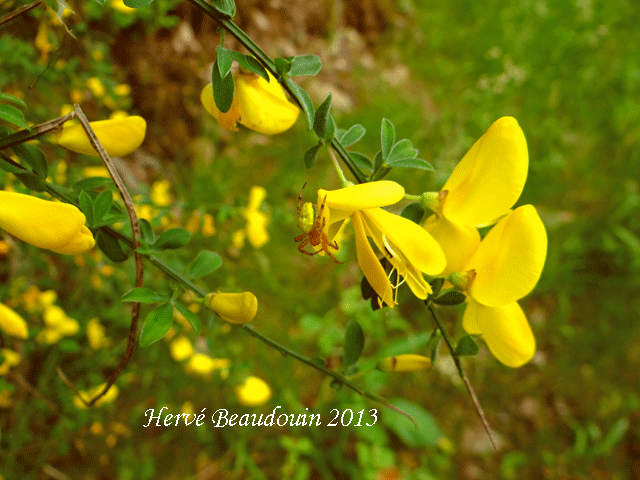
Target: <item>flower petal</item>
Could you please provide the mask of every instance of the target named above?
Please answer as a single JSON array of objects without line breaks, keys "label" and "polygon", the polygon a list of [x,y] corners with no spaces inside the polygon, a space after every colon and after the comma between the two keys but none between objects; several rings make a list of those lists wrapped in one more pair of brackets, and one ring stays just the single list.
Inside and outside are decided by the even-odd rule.
[{"label": "flower petal", "polygon": [[515,302],[499,307],[487,307],[470,299],[463,317],[463,325],[467,333],[481,333],[493,355],[502,363],[511,367],[518,367],[531,360],[535,352],[536,342],[525,315],[519,304]]},{"label": "flower petal", "polygon": [[211,83],[203,88],[200,98],[205,110],[214,117],[223,128],[229,131],[238,131],[237,123],[241,115],[238,99],[235,95],[232,104],[228,112],[222,113],[220,112],[215,104],[213,93],[213,87]]},{"label": "flower petal", "polygon": [[[133,152],[142,144],[146,131],[146,121],[140,116],[129,116],[128,117],[90,122],[91,126],[103,147],[110,156],[123,156]],[[97,152],[91,145],[82,125],[64,126],[57,136],[57,143],[65,148],[75,152],[89,155],[98,156]]]},{"label": "flower petal", "polygon": [[13,310],[9,307],[2,303],[0,303],[0,330],[9,335],[19,338],[24,339],[28,338],[28,329],[25,320]]},{"label": "flower petal", "polygon": [[391,307],[395,306],[396,302],[393,299],[393,295],[391,285],[384,270],[367,239],[365,228],[360,212],[355,212],[351,218],[354,230],[358,263],[366,279],[382,301]]},{"label": "flower petal", "polygon": [[403,197],[405,192],[403,187],[394,181],[379,181],[355,185],[335,190],[329,191],[322,189],[318,189],[318,206],[322,205],[326,195],[326,209],[348,212],[391,205],[400,201]]},{"label": "flower petal", "polygon": [[484,305],[496,307],[512,303],[523,297],[531,291],[540,277],[545,261],[547,249],[547,238],[545,228],[535,208],[529,204],[518,208],[502,219],[489,231],[464,269],[466,271],[475,270],[476,274],[469,289],[469,294],[476,300]]},{"label": "flower petal", "polygon": [[455,168],[442,190],[448,192],[442,208],[443,215],[453,222],[465,225],[478,225],[485,224],[505,214],[519,198],[526,180],[528,168],[528,153],[525,137],[516,120],[511,117],[502,117],[492,124],[488,130],[472,147]]},{"label": "flower petal", "polygon": [[431,234],[441,247],[444,253],[447,264],[445,270],[439,275],[447,276],[451,273],[461,271],[477,248],[480,243],[480,234],[474,226],[457,224],[448,220],[444,216],[440,216],[433,214],[426,221],[424,225],[425,230]]}]

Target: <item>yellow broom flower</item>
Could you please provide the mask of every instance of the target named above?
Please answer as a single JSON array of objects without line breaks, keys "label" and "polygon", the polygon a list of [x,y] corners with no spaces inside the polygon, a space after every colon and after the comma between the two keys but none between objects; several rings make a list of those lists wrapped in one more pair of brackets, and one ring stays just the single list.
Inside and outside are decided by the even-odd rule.
[{"label": "yellow broom flower", "polygon": [[252,292],[232,293],[215,292],[205,295],[205,306],[214,312],[225,321],[236,324],[246,324],[256,316],[258,305],[257,299]]},{"label": "yellow broom flower", "polygon": [[12,309],[3,303],[0,303],[0,329],[7,334],[19,338],[24,339],[28,338],[28,329],[25,320]]}]

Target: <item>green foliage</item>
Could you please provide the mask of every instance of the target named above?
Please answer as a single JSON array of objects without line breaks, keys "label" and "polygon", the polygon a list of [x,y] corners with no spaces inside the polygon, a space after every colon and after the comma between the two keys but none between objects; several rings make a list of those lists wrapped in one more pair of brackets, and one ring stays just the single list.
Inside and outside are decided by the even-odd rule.
[{"label": "green foliage", "polygon": [[195,279],[208,275],[218,269],[222,266],[222,259],[218,253],[209,251],[201,251],[189,266],[186,275],[188,278]]},{"label": "green foliage", "polygon": [[[220,57],[214,63],[211,74],[213,90],[213,95],[215,103],[220,112],[224,113],[228,112],[232,104],[234,96],[234,83],[233,76],[229,74],[228,68],[226,71],[226,75],[223,77],[220,73],[224,70],[219,65]],[[223,63],[227,63],[224,59]],[[222,59],[226,58],[224,55]]]},{"label": "green foliage", "polygon": [[317,136],[324,141],[329,141],[334,137],[335,131],[335,123],[334,123],[330,113],[332,94],[330,93],[318,108],[315,113],[313,128]]},{"label": "green foliage", "polygon": [[357,362],[363,352],[365,339],[363,330],[359,323],[355,320],[351,320],[346,324],[343,352],[343,364],[345,367],[349,367]]},{"label": "green foliage", "polygon": [[168,332],[173,322],[173,306],[170,304],[164,304],[151,311],[146,317],[140,333],[140,346],[144,348],[156,342],[165,336]]}]

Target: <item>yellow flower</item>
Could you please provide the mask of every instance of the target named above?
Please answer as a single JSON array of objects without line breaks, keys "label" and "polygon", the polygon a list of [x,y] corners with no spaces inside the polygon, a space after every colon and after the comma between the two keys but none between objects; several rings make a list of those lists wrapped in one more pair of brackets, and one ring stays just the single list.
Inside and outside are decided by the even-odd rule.
[{"label": "yellow flower", "polygon": [[171,204],[173,200],[170,193],[171,183],[167,180],[160,180],[153,183],[151,187],[150,194],[151,199],[154,204],[158,206],[167,206]]},{"label": "yellow flower", "polygon": [[464,265],[480,242],[480,236],[475,227],[491,225],[508,212],[520,196],[526,180],[528,167],[528,153],[525,137],[516,120],[511,117],[502,117],[493,123],[486,133],[475,143],[455,168],[440,192],[423,196],[424,203],[435,212],[425,223],[424,227],[438,242],[443,248],[447,261],[446,274],[457,271]]},{"label": "yellow flower", "polygon": [[206,355],[201,353],[197,353],[191,356],[184,369],[188,372],[203,376],[207,376],[215,370],[221,370],[221,376],[226,377],[231,362],[227,359],[213,359]]},{"label": "yellow flower", "polygon": [[97,350],[109,346],[111,343],[110,339],[107,338],[105,334],[105,327],[101,325],[97,317],[90,320],[87,324],[86,331],[88,340],[90,345],[92,349]]},{"label": "yellow flower", "polygon": [[212,83],[205,86],[201,94],[201,101],[204,107],[218,122],[225,130],[236,131],[238,123],[263,134],[276,134],[284,132],[294,124],[299,114],[299,109],[288,100],[282,88],[273,76],[269,74],[270,82],[255,74],[241,71],[234,76],[235,84],[234,98],[230,109],[225,113],[221,113],[214,103]]},{"label": "yellow flower", "polygon": [[190,357],[194,354],[194,350],[192,345],[188,338],[184,336],[180,336],[172,341],[170,347],[170,352],[173,359],[177,361],[181,361],[186,359]]},{"label": "yellow flower", "polygon": [[257,186],[253,186],[250,191],[249,196],[249,201],[247,206],[243,211],[243,215],[247,221],[246,232],[249,243],[255,248],[259,248],[269,241],[269,235],[266,229],[268,222],[268,217],[262,212],[258,210],[266,195],[266,191],[263,187]]},{"label": "yellow flower", "polygon": [[205,295],[205,306],[216,313],[220,317],[227,322],[237,324],[246,324],[256,316],[258,305],[257,299],[254,294],[250,292],[236,293],[227,293],[215,292]]},{"label": "yellow flower", "polygon": [[203,223],[201,228],[201,232],[203,236],[211,236],[215,235],[216,231],[214,224],[214,217],[210,214],[205,214],[203,217]]},{"label": "yellow flower", "polygon": [[425,299],[432,290],[421,274],[436,275],[445,268],[445,258],[439,245],[425,230],[410,220],[390,213],[380,208],[398,202],[404,195],[403,187],[392,181],[380,181],[356,185],[333,191],[318,190],[318,206],[324,202],[325,232],[331,244],[346,218],[351,218],[354,230],[358,262],[367,280],[381,300],[392,307],[396,304],[391,283],[367,238],[371,238],[378,249],[407,282],[412,291],[418,298]]},{"label": "yellow flower", "polygon": [[430,359],[421,355],[411,354],[400,354],[400,355],[384,358],[378,362],[378,367],[381,371],[390,372],[405,372],[422,370],[428,368],[431,364]]},{"label": "yellow flower", "polygon": [[236,396],[240,405],[251,406],[258,406],[263,405],[270,399],[272,394],[269,385],[263,380],[254,376],[248,376],[242,385],[238,385],[235,389]]},{"label": "yellow flower", "polygon": [[547,249],[547,238],[545,228],[534,207],[529,204],[518,208],[502,219],[490,230],[460,274],[453,274],[450,278],[452,282],[465,290],[468,295],[468,303],[463,318],[463,327],[469,334],[482,334],[490,350],[496,358],[507,366],[518,367],[530,360],[535,352],[535,339],[525,316],[517,301],[531,291],[540,277],[545,261]]},{"label": "yellow flower", "polygon": [[25,320],[13,310],[3,303],[0,303],[0,329],[7,334],[19,338],[24,339],[28,338],[28,329]]},{"label": "yellow flower", "polygon": [[9,372],[10,368],[20,363],[21,357],[18,353],[10,349],[6,348],[2,348],[0,351],[5,360],[0,364],[0,376],[6,375]]},{"label": "yellow flower", "polygon": [[84,225],[86,216],[76,207],[68,204],[43,200],[30,195],[26,195],[12,192],[0,191],[0,228],[20,239],[35,246],[64,254],[75,254],[87,252],[96,244],[90,230]]},{"label": "yellow flower", "polygon": [[120,12],[128,14],[132,13],[137,9],[129,7],[125,5],[123,0],[112,0],[110,3],[111,7]]},{"label": "yellow flower", "polygon": [[[100,142],[110,156],[124,156],[136,150],[143,142],[146,131],[146,121],[140,116],[129,116],[125,118],[119,118],[90,122],[91,126]],[[99,155],[91,144],[81,124],[75,125],[65,125],[57,135],[57,143],[63,147],[75,152],[95,156]]]},{"label": "yellow flower", "polygon": [[[106,403],[113,402],[117,398],[119,391],[117,385],[112,385],[105,395],[100,398],[93,406],[100,406]],[[107,384],[106,382],[86,391],[79,391],[83,399],[88,402],[92,400],[97,395],[103,391],[103,390]],[[78,395],[73,397],[73,403],[76,408],[83,409],[87,408]]]},{"label": "yellow flower", "polygon": [[[95,77],[91,77],[87,80],[86,84],[88,88],[92,93],[96,97],[102,97],[106,92],[106,88],[99,78]],[[100,53],[102,52],[97,52]]]}]

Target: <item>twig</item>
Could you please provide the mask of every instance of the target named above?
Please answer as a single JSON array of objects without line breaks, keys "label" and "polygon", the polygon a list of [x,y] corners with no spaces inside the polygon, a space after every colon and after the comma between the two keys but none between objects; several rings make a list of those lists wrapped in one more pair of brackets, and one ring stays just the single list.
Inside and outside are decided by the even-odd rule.
[{"label": "twig", "polygon": [[14,20],[21,15],[25,14],[31,10],[35,8],[41,4],[41,0],[38,0],[30,4],[25,5],[16,9],[12,11],[6,15],[0,18],[0,26],[6,23],[8,23]]},{"label": "twig", "polygon": [[478,400],[474,390],[469,381],[464,371],[459,358],[455,353],[452,340],[447,331],[442,324],[441,321],[432,304],[428,303],[428,308],[432,315],[436,323],[439,330],[441,331],[449,349],[460,377],[463,381],[469,393],[475,408],[480,418],[484,428],[495,450],[498,451],[498,448],[493,436],[484,412]]},{"label": "twig", "polygon": [[44,402],[55,414],[59,414],[60,412],[58,408],[52,401],[47,398],[41,393],[32,385],[20,374],[11,372],[9,377],[14,380],[21,386],[35,396]]},{"label": "twig", "polygon": [[27,129],[20,130],[0,140],[0,150],[6,149],[19,144],[35,139],[61,127],[66,121],[73,119],[77,114],[73,111],[65,115]]}]

